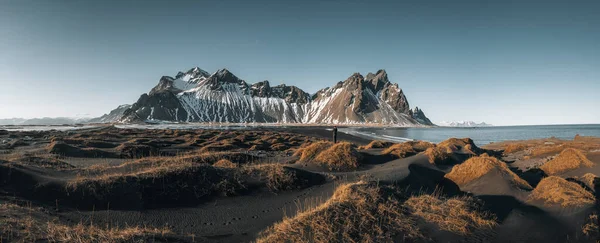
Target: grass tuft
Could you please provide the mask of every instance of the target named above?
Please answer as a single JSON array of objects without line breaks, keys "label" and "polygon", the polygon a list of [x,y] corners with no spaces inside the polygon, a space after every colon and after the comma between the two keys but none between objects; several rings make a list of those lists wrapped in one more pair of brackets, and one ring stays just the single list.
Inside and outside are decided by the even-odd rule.
[{"label": "grass tuft", "polygon": [[461,187],[466,185],[490,173],[497,173],[509,180],[514,185],[520,188],[529,190],[533,189],[528,183],[509,169],[506,163],[502,162],[495,158],[484,155],[485,156],[473,157],[464,162],[453,167],[450,173],[446,174],[445,177],[451,180]]},{"label": "grass tuft", "polygon": [[436,225],[442,230],[451,232],[459,235],[468,236],[471,238],[482,237],[488,237],[493,235],[493,229],[497,224],[495,216],[486,212],[480,212],[480,203],[470,197],[459,197],[446,199],[438,197],[434,195],[423,195],[419,196],[414,196],[408,199],[404,204],[410,211],[413,215],[421,218],[427,223]]},{"label": "grass tuft", "polygon": [[329,168],[329,170],[336,171],[343,171],[352,170],[358,168],[360,162],[362,158],[362,156],[356,149],[353,144],[346,142],[338,143],[319,153],[315,160],[316,161]]},{"label": "grass tuft", "polygon": [[385,141],[379,140],[374,140],[369,143],[369,144],[362,146],[359,147],[360,150],[373,149],[378,149],[385,148],[389,147],[393,145],[393,143]]},{"label": "grass tuft", "polygon": [[582,167],[592,167],[594,164],[583,154],[581,150],[569,148],[562,151],[558,156],[544,164],[540,168],[549,175],[554,175],[559,174],[564,172]]},{"label": "grass tuft", "polygon": [[332,142],[324,141],[318,141],[320,142],[316,142],[308,144],[307,145],[300,148],[294,153],[294,156],[298,156],[300,157],[300,161],[305,162],[313,160],[316,157],[323,151],[327,149],[333,145],[333,143]]},{"label": "grass tuft", "polygon": [[530,195],[527,202],[541,202],[547,206],[573,207],[577,208],[579,207],[592,206],[595,201],[594,195],[583,188],[578,184],[574,182],[570,182],[560,177],[554,176],[543,178]]},{"label": "grass tuft", "polygon": [[319,206],[300,212],[294,218],[287,218],[262,232],[257,242],[261,243],[272,242],[391,242],[395,239],[409,240],[425,238],[423,234],[416,226],[415,220],[405,215],[406,211],[397,198],[386,196],[385,190],[387,189],[363,182],[341,185],[329,200]]}]

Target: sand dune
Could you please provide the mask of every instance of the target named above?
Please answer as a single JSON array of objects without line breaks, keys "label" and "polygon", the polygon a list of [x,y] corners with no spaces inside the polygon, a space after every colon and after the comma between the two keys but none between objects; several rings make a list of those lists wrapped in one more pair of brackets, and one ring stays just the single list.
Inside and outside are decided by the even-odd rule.
[{"label": "sand dune", "polygon": [[549,175],[554,175],[562,173],[571,170],[583,167],[591,167],[595,165],[579,150],[571,148],[567,148],[561,152],[558,156],[541,166],[540,168],[544,171]]},{"label": "sand dune", "polygon": [[595,202],[595,198],[593,194],[586,190],[578,184],[573,182],[570,182],[562,178],[554,176],[549,176],[551,177],[544,178],[536,187],[532,192],[528,199],[528,202],[550,208],[576,208],[589,207],[593,206]]},{"label": "sand dune", "polygon": [[445,177],[451,180],[460,186],[461,190],[484,195],[509,195],[518,196],[522,190],[532,190],[533,188],[525,181],[509,169],[506,163],[502,162],[495,158],[485,155],[477,157],[473,157],[461,164],[454,166],[450,172]]}]

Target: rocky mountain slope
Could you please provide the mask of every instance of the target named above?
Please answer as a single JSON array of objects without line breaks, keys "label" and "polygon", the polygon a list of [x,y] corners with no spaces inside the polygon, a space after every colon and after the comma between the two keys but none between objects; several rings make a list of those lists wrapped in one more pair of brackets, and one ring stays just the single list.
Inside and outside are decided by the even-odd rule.
[{"label": "rocky mountain slope", "polygon": [[[335,86],[322,89],[312,95],[295,86],[280,85],[272,87],[268,81],[249,84],[236,76],[225,68],[211,74],[199,68],[193,68],[184,73],[180,71],[175,77],[163,76],[150,92],[141,96],[132,106],[126,109],[119,107],[105,117],[104,122],[135,122],[153,120],[184,122],[270,123],[348,124],[379,124],[407,126],[433,125],[421,109],[411,110],[406,97],[398,85],[390,82],[385,71],[380,70],[374,74],[370,72],[365,78],[357,72],[344,81],[338,82]],[[114,113],[123,115],[110,116]]]},{"label": "rocky mountain slope", "polygon": [[118,120],[122,117],[124,112],[132,107],[131,105],[125,104],[126,105],[121,105],[116,108],[109,113],[104,115],[100,117],[94,118],[89,120],[88,123],[108,123],[113,122]]}]

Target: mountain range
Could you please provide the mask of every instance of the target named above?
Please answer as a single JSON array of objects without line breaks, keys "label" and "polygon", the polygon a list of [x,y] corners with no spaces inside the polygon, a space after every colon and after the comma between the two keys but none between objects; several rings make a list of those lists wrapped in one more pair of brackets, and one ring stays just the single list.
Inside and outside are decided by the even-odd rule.
[{"label": "mountain range", "polygon": [[347,80],[338,82],[334,86],[321,89],[314,94],[310,94],[295,86],[282,85],[272,86],[269,81],[265,81],[249,84],[224,68],[212,74],[197,67],[184,72],[179,72],[175,77],[167,76],[161,77],[157,85],[146,94],[142,94],[134,104],[120,106],[106,115],[92,120],[94,122],[112,122],[129,123],[150,121],[199,122],[249,123],[291,123],[314,124],[378,124],[404,126],[434,125],[418,107],[411,109],[406,97],[397,84],[390,82],[384,69],[364,76],[355,72]]},{"label": "mountain range", "polygon": [[493,126],[493,125],[485,123],[486,122],[477,123],[473,121],[458,121],[450,122],[445,121],[437,123],[439,126],[452,127],[484,127]]},{"label": "mountain range", "polygon": [[59,117],[53,118],[45,117],[43,118],[33,118],[29,119],[23,118],[16,118],[0,119],[0,125],[69,125],[87,123],[89,120],[89,118],[77,118],[63,117]]}]

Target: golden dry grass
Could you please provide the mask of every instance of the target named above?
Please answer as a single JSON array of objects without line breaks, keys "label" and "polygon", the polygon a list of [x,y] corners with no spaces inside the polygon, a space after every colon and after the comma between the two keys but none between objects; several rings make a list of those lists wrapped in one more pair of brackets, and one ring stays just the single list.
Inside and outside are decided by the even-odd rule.
[{"label": "golden dry grass", "polygon": [[267,188],[274,192],[294,189],[298,187],[298,178],[295,171],[291,170],[287,168],[281,164],[259,164],[261,165],[244,166],[244,173],[248,174],[252,174],[257,176],[259,180],[265,181]]},{"label": "golden dry grass", "polygon": [[387,148],[388,147],[392,145],[393,145],[393,143],[385,141],[378,140],[374,140],[369,143],[369,144],[362,146],[359,147],[360,150],[373,149]]},{"label": "golden dry grass", "polygon": [[545,145],[532,147],[529,152],[529,156],[533,157],[537,157],[553,155],[558,154],[562,151],[567,148],[567,147],[562,144],[558,145]]},{"label": "golden dry grass", "polygon": [[518,143],[513,143],[506,145],[504,149],[504,154],[508,154],[522,151],[526,150],[528,148],[526,145]]},{"label": "golden dry grass", "polygon": [[542,179],[530,195],[527,202],[541,202],[548,206],[575,207],[579,207],[592,206],[595,201],[594,195],[580,186],[580,185],[574,182],[570,182],[562,178],[555,176],[552,176]]},{"label": "golden dry grass", "polygon": [[299,156],[301,161],[305,162],[308,161],[312,160],[322,152],[332,146],[333,144],[332,142],[324,141],[317,141],[319,142],[310,143],[298,149],[294,154],[294,156]]},{"label": "golden dry grass", "polygon": [[418,152],[422,152],[428,149],[429,148],[435,147],[436,145],[432,143],[424,141],[407,141],[409,142],[404,142],[412,146],[413,149]]},{"label": "golden dry grass", "polygon": [[223,168],[236,168],[237,166],[238,165],[234,163],[229,160],[225,159],[222,159],[213,164],[213,166]]},{"label": "golden dry grass", "polygon": [[410,144],[406,143],[398,143],[400,144],[395,144],[388,148],[383,151],[382,150],[382,154],[387,155],[392,155],[398,158],[405,158],[416,154],[417,153]]},{"label": "golden dry grass", "polygon": [[460,139],[456,138],[451,138],[441,142],[434,146],[428,146],[426,150],[422,153],[427,156],[430,163],[439,165],[450,164],[460,162],[458,157],[454,156],[457,154],[463,156],[471,156],[479,154],[482,152],[481,149],[476,146],[470,138],[464,138]]},{"label": "golden dry grass", "polygon": [[589,189],[594,190],[595,190],[595,181],[597,177],[595,174],[589,173],[587,173],[583,175],[584,176],[574,178],[585,184]]},{"label": "golden dry grass", "polygon": [[60,223],[57,218],[47,213],[42,208],[24,207],[11,203],[0,203],[0,210],[0,241],[13,242],[76,242],[80,243],[97,242],[106,242],[110,243],[123,242],[144,242],[153,241],[158,238],[162,238],[173,233],[167,228],[158,228],[142,227],[138,226],[121,228],[117,227],[101,227],[91,224],[84,224],[68,225]]},{"label": "golden dry grass", "polygon": [[600,228],[598,222],[598,215],[595,213],[593,213],[589,215],[584,224],[582,227],[582,231],[586,236],[597,240],[600,233]]},{"label": "golden dry grass", "polygon": [[453,167],[450,173],[446,174],[445,177],[451,180],[461,187],[466,185],[480,178],[485,175],[492,173],[498,173],[506,179],[513,185],[523,189],[533,189],[527,182],[511,171],[505,163],[495,158],[484,155],[485,156],[473,157],[462,163]]},{"label": "golden dry grass", "polygon": [[442,230],[465,236],[469,236],[472,239],[479,237],[490,237],[493,233],[493,228],[497,225],[495,215],[480,211],[479,203],[470,197],[459,197],[446,199],[438,197],[434,195],[422,195],[420,196],[414,196],[408,199],[404,204],[409,210],[412,215],[422,218],[427,223],[436,225]]},{"label": "golden dry grass", "polygon": [[525,155],[535,158],[541,158],[558,154],[565,149],[572,148],[588,152],[595,150],[600,149],[600,138],[576,136],[573,140],[562,140],[554,138],[538,139],[519,141],[509,141],[488,145],[489,148],[498,149],[502,149],[505,155],[523,151]]},{"label": "golden dry grass", "polygon": [[405,240],[421,239],[425,237],[417,227],[413,218],[406,216],[406,211],[402,206],[400,201],[393,197],[386,196],[383,188],[364,182],[360,182],[340,186],[329,200],[318,206],[299,213],[294,218],[286,218],[281,222],[276,224],[260,234],[257,243],[276,242],[391,242],[396,239]]},{"label": "golden dry grass", "polygon": [[[462,150],[465,152],[470,153],[474,153],[473,149],[477,148],[476,147],[473,141],[469,138],[464,138],[460,139],[456,138],[451,138],[437,144],[436,146],[438,147],[442,147],[447,148],[447,152],[448,151],[456,152]],[[465,146],[469,145],[469,147]]]},{"label": "golden dry grass", "polygon": [[583,167],[592,167],[594,164],[589,160],[586,157],[581,151],[576,149],[569,148],[562,151],[558,156],[544,164],[540,168],[549,175],[554,175],[565,172],[571,170]]},{"label": "golden dry grass", "polygon": [[[217,194],[227,196],[236,195],[249,188],[266,188],[273,192],[302,188],[319,180],[311,180],[312,176],[317,176],[310,173],[297,175],[296,171],[281,164],[248,164],[240,166],[226,159],[221,159],[212,165],[205,163],[197,163],[185,156],[179,156],[166,160],[161,157],[140,159],[117,166],[97,166],[88,168],[86,174],[80,174],[75,178],[67,182],[66,189],[73,192],[78,191],[95,196],[100,199],[112,196],[112,189],[128,187],[134,193],[145,188],[155,188],[163,193],[175,194],[180,193],[193,193],[200,198]],[[164,183],[154,183],[159,180]]]},{"label": "golden dry grass", "polygon": [[426,242],[433,241],[426,235],[429,230],[439,230],[480,240],[491,235],[492,229],[496,226],[495,217],[491,214],[480,212],[479,204],[472,198],[464,197],[447,199],[429,195],[415,196],[407,199],[400,189],[390,185],[380,185],[373,182],[360,181],[355,183],[345,184],[338,187],[331,198],[325,202],[299,211],[293,218],[286,218],[281,222],[274,225],[261,233],[257,241],[261,243],[270,242]]},{"label": "golden dry grass", "polygon": [[405,158],[427,150],[436,146],[431,143],[423,141],[409,141],[404,143],[395,144],[382,151],[382,154],[387,155],[392,155],[399,158]]},{"label": "golden dry grass", "polygon": [[330,170],[335,171],[339,171],[352,170],[358,168],[360,162],[362,158],[361,154],[356,150],[353,144],[346,142],[340,142],[319,153],[315,159],[315,161],[325,166]]},{"label": "golden dry grass", "polygon": [[448,148],[444,147],[431,147],[424,151],[423,154],[424,154],[428,157],[428,161],[432,164],[447,164],[449,159],[451,158],[451,156],[452,150],[448,151]]}]

